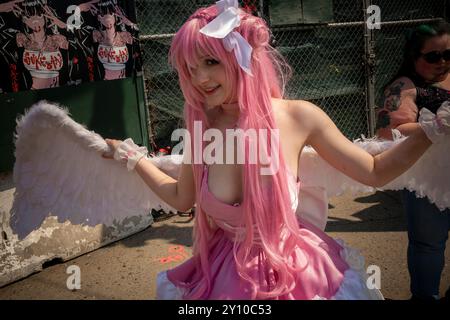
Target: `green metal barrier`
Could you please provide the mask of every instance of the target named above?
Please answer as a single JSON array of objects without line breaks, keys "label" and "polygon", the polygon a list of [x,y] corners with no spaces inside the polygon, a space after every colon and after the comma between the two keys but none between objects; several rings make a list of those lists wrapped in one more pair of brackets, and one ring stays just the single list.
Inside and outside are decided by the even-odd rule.
[{"label": "green metal barrier", "polygon": [[148,113],[145,103],[145,96],[142,75],[118,80],[92,82],[76,86],[68,86],[50,89],[3,94],[0,95],[0,172],[9,171],[14,167],[14,144],[13,140],[16,124],[16,118],[37,101],[44,99],[58,103],[68,108],[73,119],[106,138],[124,139],[129,136],[138,144],[147,146],[150,151],[147,126]]}]

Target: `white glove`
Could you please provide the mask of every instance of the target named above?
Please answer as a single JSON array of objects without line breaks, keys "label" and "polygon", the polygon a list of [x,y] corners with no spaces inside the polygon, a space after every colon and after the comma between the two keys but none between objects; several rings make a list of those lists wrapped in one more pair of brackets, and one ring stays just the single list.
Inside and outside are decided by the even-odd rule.
[{"label": "white glove", "polygon": [[114,159],[118,161],[126,163],[128,171],[130,171],[134,169],[137,163],[140,159],[148,154],[148,151],[146,147],[140,147],[134,143],[134,142],[130,137],[120,143],[114,153]]},{"label": "white glove", "polygon": [[443,139],[446,135],[450,135],[450,102],[446,100],[439,108],[436,113],[436,115],[424,107],[420,110],[420,114],[418,122],[424,131],[429,140],[433,142],[433,143],[437,143]]}]

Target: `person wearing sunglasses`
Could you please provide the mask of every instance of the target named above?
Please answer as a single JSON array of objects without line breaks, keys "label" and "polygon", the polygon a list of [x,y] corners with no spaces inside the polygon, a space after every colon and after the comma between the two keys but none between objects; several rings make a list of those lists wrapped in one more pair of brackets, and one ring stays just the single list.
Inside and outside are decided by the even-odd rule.
[{"label": "person wearing sunglasses", "polygon": [[425,53],[421,53],[421,57],[428,63],[431,64],[435,64],[439,63],[442,59],[446,62],[450,61],[450,49],[447,49],[441,52],[439,51],[432,51]]},{"label": "person wearing sunglasses", "polygon": [[[392,139],[395,134],[399,132],[407,137],[417,124],[420,111],[425,108],[436,114],[443,103],[450,101],[450,25],[444,22],[440,22],[432,25],[421,25],[408,31],[405,44],[403,62],[398,72],[385,88],[383,107],[378,111],[377,134],[381,138]],[[438,299],[441,275],[445,264],[445,249],[450,227],[450,210],[441,211],[426,198],[418,198],[414,192],[403,190],[403,201],[407,217],[408,243],[407,257],[410,280],[411,299]],[[445,294],[445,299],[450,299],[450,287]]]}]

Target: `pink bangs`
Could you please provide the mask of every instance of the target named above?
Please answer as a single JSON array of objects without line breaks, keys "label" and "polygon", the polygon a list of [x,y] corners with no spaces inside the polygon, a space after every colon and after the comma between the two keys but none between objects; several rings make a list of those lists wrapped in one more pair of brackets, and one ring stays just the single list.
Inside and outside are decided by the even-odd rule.
[{"label": "pink bangs", "polygon": [[178,72],[181,88],[187,104],[195,108],[195,107],[203,104],[203,96],[191,85],[191,70],[197,66],[202,57],[208,56],[222,63],[226,66],[226,72],[227,80],[235,84],[239,80],[236,78],[238,67],[233,54],[225,50],[222,40],[206,36],[200,32],[200,29],[210,22],[217,13],[215,6],[204,9],[199,9],[179,30],[174,37],[169,53],[169,62]]}]

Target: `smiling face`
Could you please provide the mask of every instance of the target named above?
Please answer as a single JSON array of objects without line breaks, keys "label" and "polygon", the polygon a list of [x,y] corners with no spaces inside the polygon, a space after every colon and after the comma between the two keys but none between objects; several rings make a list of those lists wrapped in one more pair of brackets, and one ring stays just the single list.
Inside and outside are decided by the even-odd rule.
[{"label": "smiling face", "polygon": [[33,15],[35,16],[25,17],[23,18],[26,25],[35,32],[39,32],[42,30],[43,30],[45,24],[45,20],[43,15]]},{"label": "smiling face", "polygon": [[219,61],[209,56],[204,56],[199,59],[198,65],[190,69],[191,71],[191,80],[193,85],[203,96],[205,100],[205,107],[210,108],[221,105],[225,103],[229,103],[236,102],[236,98],[232,96],[232,87],[230,81],[228,81],[224,65]]},{"label": "smiling face", "polygon": [[[431,83],[435,83],[444,81],[447,77],[450,70],[450,61],[445,61],[442,59],[436,63],[428,63],[422,55],[415,62],[415,69],[418,74],[426,81]],[[427,40],[422,48],[421,53],[424,54],[434,51],[442,52],[446,50],[450,49],[450,35],[446,34],[440,36],[436,36]]]},{"label": "smiling face", "polygon": [[107,14],[103,15],[99,15],[98,18],[100,22],[105,28],[106,29],[112,29],[114,26],[116,21],[115,20],[115,16],[112,14]]}]

